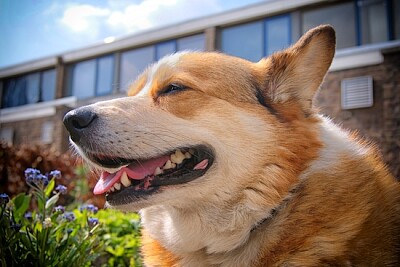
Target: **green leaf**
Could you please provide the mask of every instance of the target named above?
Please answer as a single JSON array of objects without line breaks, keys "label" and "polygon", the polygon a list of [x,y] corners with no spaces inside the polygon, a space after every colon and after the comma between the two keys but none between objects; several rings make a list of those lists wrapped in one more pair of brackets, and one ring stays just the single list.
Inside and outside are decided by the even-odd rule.
[{"label": "green leaf", "polygon": [[47,186],[46,185],[45,192],[45,196],[48,198],[50,196],[54,189],[55,185],[55,179],[51,179]]},{"label": "green leaf", "polygon": [[52,207],[56,204],[59,198],[59,194],[55,194],[55,195],[51,197],[51,198],[46,201],[45,209],[47,210]]},{"label": "green leaf", "polygon": [[30,199],[31,201],[31,196],[23,193],[20,193],[22,194],[18,194],[13,200],[13,203],[15,207],[14,214],[16,220],[19,221],[22,219],[25,213],[29,207]]}]

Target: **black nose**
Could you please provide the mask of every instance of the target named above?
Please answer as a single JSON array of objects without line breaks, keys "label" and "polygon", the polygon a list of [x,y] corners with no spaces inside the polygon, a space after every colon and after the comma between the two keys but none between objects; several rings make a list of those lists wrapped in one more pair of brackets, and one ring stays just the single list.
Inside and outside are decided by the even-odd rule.
[{"label": "black nose", "polygon": [[82,135],[96,119],[97,118],[97,114],[89,107],[82,107],[77,109],[76,109],[69,112],[65,115],[63,121],[65,126],[69,132],[71,136],[71,138],[74,142],[78,142],[80,139]]}]

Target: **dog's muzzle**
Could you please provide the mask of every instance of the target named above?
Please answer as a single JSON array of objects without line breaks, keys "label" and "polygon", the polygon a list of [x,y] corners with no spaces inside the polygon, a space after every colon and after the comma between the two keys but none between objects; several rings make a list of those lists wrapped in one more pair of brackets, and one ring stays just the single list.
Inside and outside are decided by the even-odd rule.
[{"label": "dog's muzzle", "polygon": [[85,135],[85,132],[88,132],[92,128],[96,121],[98,117],[91,107],[83,107],[76,109],[69,112],[64,116],[63,122],[65,126],[70,134],[72,140],[76,143],[80,142],[81,137]]}]

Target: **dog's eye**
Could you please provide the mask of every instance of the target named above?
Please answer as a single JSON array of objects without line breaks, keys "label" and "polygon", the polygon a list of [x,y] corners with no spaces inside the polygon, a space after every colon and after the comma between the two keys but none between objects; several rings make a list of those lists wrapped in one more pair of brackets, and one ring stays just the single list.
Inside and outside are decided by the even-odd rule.
[{"label": "dog's eye", "polygon": [[175,93],[183,90],[187,88],[186,87],[180,84],[177,84],[174,83],[170,84],[164,88],[159,92],[159,95],[163,95]]}]

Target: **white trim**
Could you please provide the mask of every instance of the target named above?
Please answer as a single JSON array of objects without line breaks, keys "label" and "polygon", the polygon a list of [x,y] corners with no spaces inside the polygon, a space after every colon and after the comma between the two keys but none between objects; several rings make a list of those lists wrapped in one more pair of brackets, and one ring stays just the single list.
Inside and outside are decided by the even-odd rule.
[{"label": "white trim", "polygon": [[57,62],[57,58],[58,57],[54,56],[53,57],[49,57],[29,62],[27,62],[13,66],[6,68],[0,70],[0,78],[9,77],[15,75],[19,75],[25,73],[36,71],[38,71],[42,69],[50,68],[54,68]]},{"label": "white trim", "polygon": [[343,70],[374,65],[377,65],[383,63],[384,59],[382,52],[385,50],[397,47],[400,47],[400,41],[396,40],[382,43],[367,45],[338,50],[333,61],[329,71],[334,71]]},{"label": "white trim", "polygon": [[77,101],[76,97],[67,97],[65,98],[58,99],[51,101],[26,105],[22,106],[3,109],[0,110],[0,123],[5,123],[39,118],[52,116],[56,114],[56,107],[63,105],[74,105]]},{"label": "white trim", "polygon": [[332,71],[344,70],[349,69],[368,66],[373,65],[375,65],[383,63],[384,58],[380,51],[375,51],[373,52],[366,52],[368,53],[350,55],[343,57],[335,57],[331,66],[329,70]]}]

